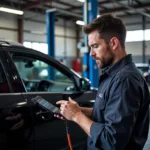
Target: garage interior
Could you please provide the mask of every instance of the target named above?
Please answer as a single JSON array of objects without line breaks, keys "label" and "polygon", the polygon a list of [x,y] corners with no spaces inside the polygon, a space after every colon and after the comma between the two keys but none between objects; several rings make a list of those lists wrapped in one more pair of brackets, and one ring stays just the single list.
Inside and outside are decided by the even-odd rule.
[{"label": "garage interior", "polygon": [[[48,45],[47,38],[48,40],[47,29],[48,25],[46,15],[47,11],[57,11],[54,21],[50,22],[53,24],[54,36],[52,37],[54,40],[54,54],[55,59],[59,61],[75,71],[81,75],[88,78],[84,73],[85,69],[89,66],[83,62],[84,52],[82,48],[84,47],[84,36],[82,29],[84,22],[85,16],[83,7],[84,5],[84,0],[19,0],[0,0],[0,38],[1,41],[9,40],[18,42],[22,44],[26,47],[39,51],[48,55]],[[107,13],[111,13],[113,15],[121,18],[125,24],[127,29],[126,45],[126,49],[128,54],[132,54],[133,60],[143,75],[148,69],[150,65],[150,0],[97,0],[97,16]],[[19,15],[14,14],[5,12],[1,9],[4,7],[23,11],[23,14]],[[144,150],[150,150],[150,132],[149,137],[145,146]],[[101,72],[98,70],[97,80]],[[150,87],[150,80],[149,83]]]}]

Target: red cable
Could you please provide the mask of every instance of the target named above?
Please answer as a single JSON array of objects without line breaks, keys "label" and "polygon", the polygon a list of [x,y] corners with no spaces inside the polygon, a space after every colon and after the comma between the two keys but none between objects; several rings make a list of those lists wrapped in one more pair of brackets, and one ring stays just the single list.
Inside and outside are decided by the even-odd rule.
[{"label": "red cable", "polygon": [[70,150],[73,150],[71,141],[70,134],[67,134],[68,144],[70,148]]},{"label": "red cable", "polygon": [[71,140],[70,134],[69,133],[67,120],[65,120],[66,124],[66,130],[68,142],[68,144],[70,148],[70,150],[73,150]]}]

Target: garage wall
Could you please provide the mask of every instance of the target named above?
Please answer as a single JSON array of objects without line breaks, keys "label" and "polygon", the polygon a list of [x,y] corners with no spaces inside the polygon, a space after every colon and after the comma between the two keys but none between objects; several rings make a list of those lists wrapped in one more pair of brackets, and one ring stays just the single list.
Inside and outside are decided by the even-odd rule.
[{"label": "garage wall", "polygon": [[[69,65],[67,66],[72,67],[72,62],[76,57],[77,53],[76,44],[76,40],[75,23],[71,21],[65,20],[58,18],[60,19],[55,20],[55,55],[57,60],[61,60],[63,59],[64,64]],[[46,24],[45,19],[46,21],[46,16],[38,14],[26,12],[25,14],[25,18],[30,18],[25,20],[24,21],[24,30],[29,30],[33,32],[24,32],[24,41],[45,42],[45,44],[47,40],[46,31]],[[38,20],[35,22],[30,20],[31,16],[32,18],[32,20]]]},{"label": "garage wall", "polygon": [[[75,59],[77,54],[76,51],[76,37],[75,26],[74,22],[59,19],[55,21],[55,51],[56,59],[60,60],[60,59],[64,58],[68,60],[67,61],[66,63],[67,65],[69,60],[69,64]],[[24,19],[24,41],[37,42],[47,43],[46,29],[46,17],[47,16],[43,15],[29,12],[25,12]],[[7,13],[0,12],[0,39],[3,40],[11,40],[16,41],[18,40],[17,23],[17,15],[15,15]]]},{"label": "garage wall", "polygon": [[[130,17],[125,16],[121,17],[121,18],[125,24],[128,31],[135,30],[141,30],[142,28],[142,22],[143,18],[142,15],[130,15]],[[150,18],[147,17],[145,18],[146,22],[146,29],[150,29]]]},{"label": "garage wall", "polygon": [[[73,30],[75,27],[74,23],[70,21],[66,21],[62,20],[63,19],[58,19],[55,23],[55,46],[56,50],[55,51],[55,55],[59,57],[63,55],[71,57],[76,57],[76,48],[74,45],[76,45],[76,34],[74,30]],[[47,39],[46,34],[46,25],[43,21],[43,23],[35,22],[29,20],[25,20],[24,23],[24,30],[29,31],[31,32],[25,32],[24,35],[24,41],[45,42],[45,44]],[[41,16],[42,20],[45,16]],[[67,27],[64,27],[65,23],[64,25],[65,22]],[[74,53],[70,52],[71,49]],[[70,47],[70,45],[73,45],[73,46]]]},{"label": "garage wall", "polygon": [[[127,53],[131,53],[133,56],[133,61],[137,63],[138,61],[138,63],[143,62],[142,49],[143,49],[142,46],[142,41],[138,42],[128,42],[126,43],[126,47]],[[129,18],[130,17],[123,17],[121,18],[126,25],[126,29],[129,31],[136,30],[142,30],[142,26],[143,26],[141,22],[142,22],[142,15],[133,15]],[[146,46],[145,53],[146,55],[145,60],[147,64],[150,57],[150,41],[147,41],[145,42]],[[150,29],[150,18],[146,17],[145,20],[146,18],[146,29]]]},{"label": "garage wall", "polygon": [[[62,58],[68,59],[67,60],[66,64],[70,64],[72,60],[76,58],[77,53],[76,42],[76,38],[75,23],[70,21],[65,21],[61,19],[58,19],[55,23],[55,51],[56,59],[60,60]],[[24,18],[24,41],[41,42],[47,43],[46,42],[46,26],[45,22],[46,18],[45,15],[37,14],[29,12],[25,12]],[[0,39],[4,40],[6,39],[10,40],[17,41],[18,37],[17,28],[17,15],[14,15],[7,13],[0,12]],[[127,42],[126,45],[127,52],[133,54],[134,60],[136,62],[142,62],[142,42]],[[142,15],[135,15],[131,17],[122,17],[123,21],[126,25],[128,31],[134,30],[138,30],[142,29],[142,24],[140,23],[142,19]],[[147,62],[149,58],[150,60],[150,41],[146,41],[146,60]],[[150,18],[146,18],[147,23],[146,26],[147,29],[150,29]],[[135,20],[138,23],[134,24]],[[82,32],[81,35],[79,36],[82,36]],[[66,25],[66,27],[63,26]]]},{"label": "garage wall", "polygon": [[[127,42],[126,45],[126,49],[128,54],[132,54],[133,58],[133,61],[136,63],[142,63],[143,62],[142,51],[143,47],[142,49],[142,42]],[[146,57],[145,58],[145,62],[148,63],[148,61],[150,58],[150,41],[146,41],[145,44],[146,42],[146,47],[145,51]]]},{"label": "garage wall", "polygon": [[17,19],[16,15],[9,14],[7,13],[0,12],[0,39],[3,40],[10,40],[17,41],[18,37],[17,32]]}]

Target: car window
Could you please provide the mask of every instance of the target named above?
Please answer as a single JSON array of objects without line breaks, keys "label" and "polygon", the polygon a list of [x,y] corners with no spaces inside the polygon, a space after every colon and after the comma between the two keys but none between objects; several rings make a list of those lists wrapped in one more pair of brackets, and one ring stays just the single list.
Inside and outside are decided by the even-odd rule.
[{"label": "car window", "polygon": [[7,81],[6,78],[4,71],[0,63],[0,93],[9,93],[10,91],[10,89]]},{"label": "car window", "polygon": [[26,88],[26,91],[29,92],[46,91],[51,92],[70,91],[74,91],[74,85],[72,80],[67,76],[61,72],[56,68],[50,65],[43,61],[38,59],[35,57],[31,57],[23,56],[13,55],[13,60],[20,75],[23,81]]},{"label": "car window", "polygon": [[140,72],[142,75],[146,72],[148,71],[149,67],[149,65],[144,63],[137,63],[135,64],[137,68]]}]

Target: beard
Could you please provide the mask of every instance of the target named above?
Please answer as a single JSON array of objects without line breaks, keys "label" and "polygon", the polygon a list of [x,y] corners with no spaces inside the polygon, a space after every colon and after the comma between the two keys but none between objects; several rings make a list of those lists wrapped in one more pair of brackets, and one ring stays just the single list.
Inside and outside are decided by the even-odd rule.
[{"label": "beard", "polygon": [[[100,58],[96,58],[98,67],[101,69],[103,69],[108,67],[112,65],[115,58],[115,57],[110,48],[108,44],[107,49],[107,55],[105,55]],[[98,62],[99,61],[101,62]]]}]

